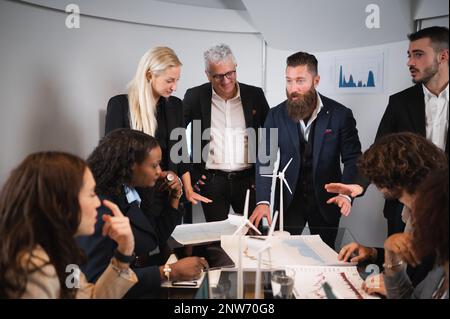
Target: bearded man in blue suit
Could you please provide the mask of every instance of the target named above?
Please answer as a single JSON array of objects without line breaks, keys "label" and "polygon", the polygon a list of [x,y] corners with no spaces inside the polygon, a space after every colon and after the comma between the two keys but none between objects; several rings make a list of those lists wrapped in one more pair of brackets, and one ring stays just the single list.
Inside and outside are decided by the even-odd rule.
[{"label": "bearded man in blue suit", "polygon": [[[356,162],[361,153],[361,147],[356,126],[356,122],[350,109],[316,92],[320,79],[317,60],[314,55],[303,52],[299,52],[287,57],[286,78],[286,90],[287,100],[270,110],[265,121],[266,138],[260,142],[267,144],[259,149],[268,150],[270,146],[270,139],[275,137],[271,129],[276,128],[278,133],[277,141],[280,154],[279,163],[279,170],[283,169],[292,157],[292,161],[285,172],[285,177],[292,190],[292,195],[286,188],[283,193],[284,211],[284,229],[293,234],[300,234],[307,222],[312,234],[319,234],[329,246],[334,247],[340,216],[349,214],[351,209],[351,198],[344,195],[330,195],[323,186],[331,181],[340,181],[344,183],[353,183],[357,176]],[[266,162],[261,162],[262,156],[258,156],[256,168],[256,199],[257,205],[250,218],[251,222],[258,226],[262,218],[267,218],[271,225],[270,209],[269,205],[271,194],[271,179],[261,175],[271,173],[273,169],[270,164],[275,162],[273,158]],[[276,185],[275,207],[279,206],[278,190],[280,186]],[[343,164],[343,172],[341,168],[341,160]]]}]

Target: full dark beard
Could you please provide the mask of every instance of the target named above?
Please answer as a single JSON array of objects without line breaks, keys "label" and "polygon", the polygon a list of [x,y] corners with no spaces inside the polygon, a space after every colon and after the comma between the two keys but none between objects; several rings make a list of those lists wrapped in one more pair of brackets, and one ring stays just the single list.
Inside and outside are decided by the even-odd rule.
[{"label": "full dark beard", "polygon": [[[287,103],[287,110],[289,117],[295,121],[303,120],[310,117],[314,111],[317,105],[317,95],[316,91],[314,87],[309,90],[305,94],[293,93],[289,96],[287,92],[288,99],[286,103]],[[295,100],[293,100],[294,97],[299,97]]]}]

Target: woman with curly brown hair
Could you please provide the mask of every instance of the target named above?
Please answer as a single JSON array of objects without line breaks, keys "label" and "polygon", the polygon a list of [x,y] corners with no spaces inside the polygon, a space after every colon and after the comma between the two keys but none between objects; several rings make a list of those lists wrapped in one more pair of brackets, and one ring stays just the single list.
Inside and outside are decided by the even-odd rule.
[{"label": "woman with curly brown hair", "polygon": [[[169,280],[191,280],[200,276],[202,271],[207,265],[206,260],[196,257],[190,257],[184,258],[171,265],[164,264],[168,256],[164,253],[167,249],[167,241],[177,224],[181,223],[183,212],[180,206],[181,188],[181,183],[174,171],[162,171],[160,165],[162,157],[161,148],[155,138],[143,132],[129,129],[117,129],[105,136],[89,157],[87,161],[97,181],[96,189],[100,197],[110,200],[118,205],[121,210],[130,220],[131,226],[135,240],[135,256],[131,261],[131,266],[136,273],[140,282],[127,292],[126,298],[154,298],[159,296],[159,289],[162,281]],[[83,269],[89,280],[95,281],[108,265],[108,261],[114,253],[115,243],[101,235],[102,219],[96,225],[95,235],[88,238],[80,238],[78,242],[84,250],[88,257],[87,263]],[[107,209],[99,208],[99,216],[110,215]],[[155,205],[163,208],[159,215],[155,211]]]},{"label": "woman with curly brown hair", "polygon": [[403,298],[438,299],[449,298],[449,184],[448,169],[431,172],[417,190],[412,212],[413,228],[411,239],[411,253],[419,258],[432,254],[436,256],[435,266],[415,289],[406,273],[406,268],[403,264],[404,256],[398,253],[399,249],[393,248],[389,245],[385,245],[385,263],[392,266],[385,269],[384,280],[388,298]]},{"label": "woman with curly brown hair", "polygon": [[[358,162],[360,173],[368,178],[383,194],[387,198],[397,199],[404,204],[403,218],[406,225],[404,233],[394,234],[387,238],[384,245],[388,249],[394,249],[397,253],[402,255],[403,261],[411,266],[408,271],[414,286],[421,282],[431,269],[434,262],[432,255],[423,260],[411,252],[411,240],[412,220],[410,216],[410,212],[417,194],[417,187],[432,171],[448,168],[448,160],[444,152],[423,137],[412,133],[398,133],[384,136],[363,153]],[[384,263],[384,252],[382,248],[366,247],[357,243],[350,243],[342,248],[339,254],[339,259],[355,262],[371,262],[380,265]],[[385,289],[368,288],[369,292],[376,292],[385,294]]]},{"label": "woman with curly brown hair", "polygon": [[[76,267],[83,262],[84,256],[74,240],[74,236],[85,236],[93,234],[100,202],[94,191],[95,183],[91,171],[83,160],[73,155],[59,152],[43,152],[29,155],[10,175],[0,194],[0,298],[121,298],[138,279],[127,263],[114,258],[110,259],[106,268],[97,284],[88,284],[83,274],[78,277]],[[124,217],[116,205],[104,200],[104,205],[111,209],[113,216],[104,216],[102,232],[116,243],[118,254],[132,255],[134,248],[134,241],[128,218]]]}]

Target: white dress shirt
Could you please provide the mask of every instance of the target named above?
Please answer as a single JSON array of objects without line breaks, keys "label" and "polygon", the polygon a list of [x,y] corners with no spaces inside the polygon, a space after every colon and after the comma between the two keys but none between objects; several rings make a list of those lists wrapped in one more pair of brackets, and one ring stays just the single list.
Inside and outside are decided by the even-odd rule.
[{"label": "white dress shirt", "polygon": [[228,172],[239,171],[252,167],[248,160],[248,139],[244,114],[240,94],[239,84],[238,88],[236,96],[228,100],[221,98],[212,88],[211,113],[211,134],[209,146],[209,153],[206,162],[206,169],[214,169]]},{"label": "white dress shirt", "polygon": [[125,185],[124,186],[124,190],[128,203],[130,204],[135,201],[137,201],[138,206],[140,207],[141,199],[138,193],[135,188]]},{"label": "white dress shirt", "polygon": [[308,142],[309,135],[311,130],[312,123],[316,120],[318,113],[322,110],[323,106],[322,100],[321,99],[318,93],[317,94],[317,105],[310,118],[307,125],[306,126],[304,120],[300,120],[299,122],[300,124],[301,132],[306,142]]},{"label": "white dress shirt", "polygon": [[428,90],[425,85],[422,85],[424,94],[425,104],[426,128],[426,138],[431,141],[436,145],[443,150],[445,150],[448,128],[448,120],[449,112],[448,108],[449,94],[449,87],[447,83],[446,89],[441,92],[438,96],[435,95]]}]

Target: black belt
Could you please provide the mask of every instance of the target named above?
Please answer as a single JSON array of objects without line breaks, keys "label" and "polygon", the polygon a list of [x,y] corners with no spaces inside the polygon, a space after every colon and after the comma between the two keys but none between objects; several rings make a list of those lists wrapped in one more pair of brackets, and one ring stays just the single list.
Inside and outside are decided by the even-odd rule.
[{"label": "black belt", "polygon": [[255,175],[255,172],[253,168],[252,168],[240,171],[238,171],[228,172],[220,170],[210,169],[206,169],[205,172],[207,174],[217,175],[226,177],[227,180],[232,180]]}]

